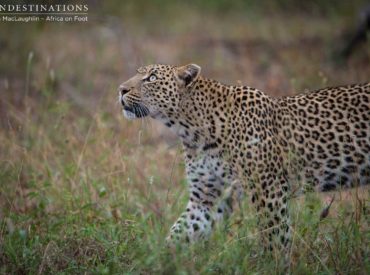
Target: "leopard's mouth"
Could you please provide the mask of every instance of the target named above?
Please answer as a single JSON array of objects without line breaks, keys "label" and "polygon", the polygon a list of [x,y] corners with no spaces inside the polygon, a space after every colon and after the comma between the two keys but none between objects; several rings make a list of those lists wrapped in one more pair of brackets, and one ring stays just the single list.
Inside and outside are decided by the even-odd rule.
[{"label": "leopard's mouth", "polygon": [[149,111],[148,108],[137,103],[134,103],[130,105],[127,105],[123,100],[121,101],[123,108],[123,115],[128,119],[142,118],[147,116],[149,115]]}]

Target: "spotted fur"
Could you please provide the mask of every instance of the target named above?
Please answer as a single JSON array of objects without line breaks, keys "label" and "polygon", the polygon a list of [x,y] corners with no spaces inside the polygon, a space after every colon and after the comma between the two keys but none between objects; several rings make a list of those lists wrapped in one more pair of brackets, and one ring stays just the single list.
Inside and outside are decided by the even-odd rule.
[{"label": "spotted fur", "polygon": [[200,66],[193,64],[180,67],[161,65],[151,65],[139,69],[137,75],[120,85],[119,94],[125,116],[130,119],[148,116],[161,121],[178,135],[183,143],[190,196],[186,209],[171,229],[168,239],[172,243],[177,241],[192,242],[209,236],[215,223],[232,213],[232,198],[241,198],[244,190],[248,193],[251,202],[256,210],[262,239],[266,247],[282,249],[288,247],[290,242],[289,213],[287,203],[290,192],[300,182],[319,191],[323,191],[369,183],[370,179],[370,83],[324,89],[290,97],[272,98],[258,90],[247,86],[228,86],[200,76]]}]

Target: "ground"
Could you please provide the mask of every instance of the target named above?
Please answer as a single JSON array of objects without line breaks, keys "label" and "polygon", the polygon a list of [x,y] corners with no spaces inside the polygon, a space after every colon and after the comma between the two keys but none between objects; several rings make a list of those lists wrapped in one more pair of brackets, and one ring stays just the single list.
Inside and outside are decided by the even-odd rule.
[{"label": "ground", "polygon": [[347,61],[338,56],[347,35],[356,25],[356,15],[363,2],[355,1],[348,7],[345,0],[333,8],[319,5],[297,7],[283,4],[247,5],[239,1],[229,4],[222,0],[200,4],[165,1],[166,5],[145,4],[140,1],[127,1],[119,6],[106,6],[92,2],[89,14],[89,23],[63,24],[9,24],[0,26],[0,43],[3,53],[0,68],[0,273],[126,273],[278,273],[287,268],[294,274],[322,273],[327,274],[367,274],[370,269],[368,188],[337,192],[329,216],[320,221],[320,214],[334,193],[312,194],[292,200],[294,237],[289,267],[282,267],[276,258],[260,254],[254,216],[245,202],[229,222],[217,230],[209,242],[177,251],[166,249],[164,240],[169,228],[183,208],[187,198],[183,159],[179,143],[171,134],[148,119],[131,123],[122,117],[116,90],[119,84],[133,75],[138,67],[152,63],[184,64],[194,62],[202,66],[202,74],[228,84],[239,83],[258,88],[273,96],[291,95],[309,89],[368,81],[370,73],[370,47],[365,42]]}]

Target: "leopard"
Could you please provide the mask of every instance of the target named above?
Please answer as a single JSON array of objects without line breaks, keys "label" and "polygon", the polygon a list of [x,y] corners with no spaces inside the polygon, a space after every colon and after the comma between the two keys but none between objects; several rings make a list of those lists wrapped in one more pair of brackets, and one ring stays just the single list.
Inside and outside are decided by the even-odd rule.
[{"label": "leopard", "polygon": [[269,251],[284,251],[291,246],[292,228],[288,204],[293,190],[296,190],[297,182],[305,182],[299,188],[308,187],[318,192],[348,188],[368,184],[370,180],[370,83],[325,88],[312,91],[306,91],[293,96],[273,97],[255,88],[247,86],[238,86],[226,85],[201,75],[201,66],[192,63],[184,66],[157,64],[140,67],[136,75],[121,84],[118,89],[119,99],[124,117],[131,120],[149,117],[161,122],[180,138],[183,150],[189,193],[189,199],[183,212],[171,228],[166,241],[171,244],[195,243],[209,238],[216,225],[232,214],[235,201],[239,201],[246,197],[256,215],[258,231],[264,248]]}]

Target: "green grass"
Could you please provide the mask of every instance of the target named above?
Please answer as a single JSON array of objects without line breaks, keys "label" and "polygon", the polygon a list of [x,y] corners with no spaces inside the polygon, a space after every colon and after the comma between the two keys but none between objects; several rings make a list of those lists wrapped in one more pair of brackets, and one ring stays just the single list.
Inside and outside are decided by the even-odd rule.
[{"label": "green grass", "polygon": [[[31,192],[22,195],[32,201],[32,205],[15,205],[6,213],[2,213],[3,217],[0,227],[1,252],[0,257],[1,273],[29,274],[58,272],[79,274],[84,272],[102,274],[137,273],[178,273],[227,274],[284,273],[288,267],[283,268],[278,258],[263,255],[259,244],[253,215],[247,204],[227,224],[221,225],[209,241],[187,248],[172,250],[165,246],[164,239],[174,218],[186,201],[184,196],[177,195],[179,201],[172,206],[168,205],[154,211],[149,210],[151,206],[156,204],[158,197],[164,198],[164,194],[151,194],[149,181],[145,196],[126,193],[123,189],[121,194],[112,191],[123,181],[118,176],[109,181],[95,182],[94,178],[86,177],[86,180],[78,180],[78,186],[72,187],[62,179],[62,184],[66,185],[65,190],[59,188],[48,178],[35,182]],[[366,274],[370,267],[369,259],[368,228],[364,228],[366,208],[342,206],[338,215],[319,222],[319,216],[322,206],[316,195],[312,193],[304,203],[297,203],[292,206],[294,223],[294,239],[289,270],[295,274]],[[8,182],[16,181],[17,175],[3,168],[4,173],[0,176]],[[67,178],[74,177],[71,166],[67,164],[64,169]],[[49,209],[56,205],[60,205],[55,209]]]},{"label": "green grass", "polygon": [[[2,160],[0,170],[2,207],[0,229],[0,271],[4,274],[42,274],[55,272],[79,274],[83,272],[101,274],[140,273],[191,274],[195,273],[208,274],[265,274],[290,272],[296,274],[366,274],[370,269],[369,255],[368,206],[364,197],[355,197],[362,190],[354,190],[350,200],[338,205],[335,214],[322,221],[318,219],[324,206],[318,194],[313,193],[291,204],[294,236],[289,266],[284,266],[279,255],[264,255],[259,243],[255,219],[247,200],[228,222],[220,226],[209,241],[189,247],[174,249],[167,248],[164,241],[169,228],[186,203],[187,196],[180,151],[177,147],[169,151],[165,147],[145,145],[150,137],[150,125],[143,129],[136,124],[122,123],[124,127],[136,127],[135,133],[141,133],[142,145],[136,143],[134,136],[122,142],[117,140],[114,128],[108,127],[120,116],[98,112],[89,120],[81,119],[73,122],[68,113],[74,106],[61,108],[60,103],[50,102],[47,96],[42,96],[37,103],[29,99],[31,122],[27,119],[19,133],[10,130],[2,141],[3,154],[8,161]],[[41,108],[33,117],[33,104]],[[68,124],[59,121],[68,120]]]},{"label": "green grass", "polygon": [[201,64],[203,75],[229,83],[241,83],[262,89],[271,95],[288,95],[307,88],[315,89],[323,86],[368,81],[370,53],[368,44],[362,45],[352,57],[340,66],[331,56],[342,39],[341,34],[356,24],[352,15],[362,2],[358,0],[350,10],[345,1],[338,5],[319,5],[317,0],[300,9],[288,0],[259,6],[252,1],[237,1],[227,7],[225,0],[158,5],[155,0],[143,8],[130,0],[123,6],[92,6],[90,23],[71,25],[0,25],[0,32],[7,40],[0,40],[4,52],[0,69],[0,274],[243,274],[370,274],[370,250],[368,189],[352,190],[351,195],[338,191],[331,214],[321,222],[319,216],[325,205],[322,194],[311,193],[291,203],[294,237],[289,265],[282,264],[280,255],[264,255],[258,239],[255,216],[246,199],[240,210],[235,213],[227,223],[220,225],[209,241],[189,247],[168,249],[164,241],[170,227],[185,207],[188,195],[181,150],[178,141],[157,125],[148,120],[129,122],[122,118],[116,91],[118,84],[132,75],[137,67],[153,62],[180,64],[193,62]]}]

